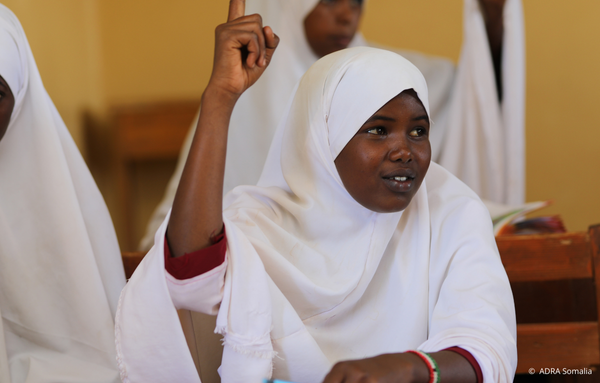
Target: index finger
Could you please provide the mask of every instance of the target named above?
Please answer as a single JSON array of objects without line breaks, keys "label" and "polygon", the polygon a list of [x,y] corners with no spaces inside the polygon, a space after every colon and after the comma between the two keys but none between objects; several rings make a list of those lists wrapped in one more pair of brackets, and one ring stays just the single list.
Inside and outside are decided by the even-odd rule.
[{"label": "index finger", "polygon": [[230,0],[228,18],[227,22],[232,21],[245,15],[245,0]]}]

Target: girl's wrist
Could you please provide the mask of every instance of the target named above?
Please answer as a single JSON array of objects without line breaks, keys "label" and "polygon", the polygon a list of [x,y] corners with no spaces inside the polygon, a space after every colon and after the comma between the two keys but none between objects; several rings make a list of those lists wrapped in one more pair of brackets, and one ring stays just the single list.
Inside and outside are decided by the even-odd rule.
[{"label": "girl's wrist", "polygon": [[215,105],[220,105],[220,106],[233,109],[240,95],[231,93],[219,86],[212,84],[210,81],[203,93],[202,98],[202,105],[208,104]]},{"label": "girl's wrist", "polygon": [[411,350],[404,353],[409,355],[415,359],[413,366],[412,377],[411,381],[415,383],[439,383],[439,369],[436,363],[431,360],[431,356],[420,351]]}]

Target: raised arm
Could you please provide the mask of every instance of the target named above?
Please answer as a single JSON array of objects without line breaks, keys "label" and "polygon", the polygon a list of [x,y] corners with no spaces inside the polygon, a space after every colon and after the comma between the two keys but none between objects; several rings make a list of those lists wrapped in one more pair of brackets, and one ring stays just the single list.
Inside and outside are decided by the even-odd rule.
[{"label": "raised arm", "polygon": [[214,63],[210,80],[203,94],[200,114],[196,131],[175,197],[167,232],[172,255],[176,257],[207,247],[211,244],[211,236],[222,232],[222,198],[228,128],[231,115],[236,102],[243,92],[256,82],[268,65],[279,40],[270,27],[263,27],[260,15],[244,16],[245,8],[245,0],[231,0],[227,22],[216,27]]},{"label": "raised arm", "polygon": [[479,4],[480,4],[486,26],[487,35],[491,51],[492,58],[494,66],[499,99],[502,99],[502,73],[501,69],[504,26],[504,22],[503,13],[506,0],[479,0]]}]

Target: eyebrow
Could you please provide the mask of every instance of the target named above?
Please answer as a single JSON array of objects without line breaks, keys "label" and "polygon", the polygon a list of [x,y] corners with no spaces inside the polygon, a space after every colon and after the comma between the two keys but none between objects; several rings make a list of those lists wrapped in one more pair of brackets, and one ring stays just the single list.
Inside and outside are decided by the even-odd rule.
[{"label": "eyebrow", "polygon": [[390,117],[378,115],[373,115],[373,116],[369,118],[366,122],[367,123],[377,121],[396,121],[395,119]]},{"label": "eyebrow", "polygon": [[426,115],[421,115],[423,116],[419,116],[412,119],[412,121],[425,120],[429,121],[429,117]]},{"label": "eyebrow", "polygon": [[[395,119],[390,117],[379,115],[374,115],[365,122],[368,123],[378,121],[392,121],[392,122],[396,121]],[[415,121],[424,120],[429,121],[429,117],[426,115],[421,115],[410,120]]]}]

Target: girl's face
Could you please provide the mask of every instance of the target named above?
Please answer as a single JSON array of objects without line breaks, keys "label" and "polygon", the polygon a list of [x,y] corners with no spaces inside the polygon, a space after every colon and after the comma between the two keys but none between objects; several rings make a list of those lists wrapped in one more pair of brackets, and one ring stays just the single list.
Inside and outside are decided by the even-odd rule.
[{"label": "girl's face", "polygon": [[14,106],[15,100],[12,92],[5,80],[0,76],[0,140],[2,139],[8,127]]},{"label": "girl's face", "polygon": [[321,57],[339,50],[347,48],[357,31],[362,10],[362,4],[363,0],[320,0],[318,4],[304,20],[304,27],[307,40],[311,48],[316,55]]},{"label": "girl's face", "polygon": [[382,213],[397,212],[405,209],[418,190],[429,167],[431,156],[431,149],[428,136],[430,128],[429,119],[424,107],[414,91],[408,90],[401,93],[387,103],[367,120],[335,159],[335,164],[343,184],[351,196],[363,206],[373,211]]}]

